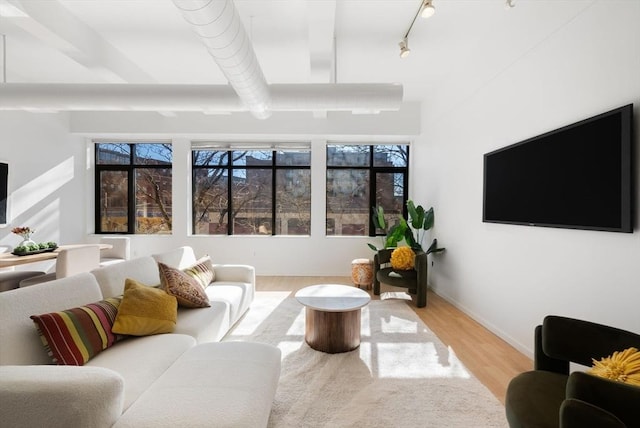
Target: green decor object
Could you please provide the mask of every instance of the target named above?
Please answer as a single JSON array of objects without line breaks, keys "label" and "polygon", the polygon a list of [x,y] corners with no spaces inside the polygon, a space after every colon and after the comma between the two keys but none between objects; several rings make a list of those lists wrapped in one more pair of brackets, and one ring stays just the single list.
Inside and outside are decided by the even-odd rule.
[{"label": "green decor object", "polygon": [[42,253],[47,252],[51,252],[57,249],[58,247],[57,243],[51,241],[44,243],[35,243],[27,245],[21,245],[17,246],[13,249],[12,254],[19,256],[23,256]]},{"label": "green decor object", "polygon": [[[424,251],[426,254],[442,252],[446,249],[438,247],[437,239],[433,239],[431,244],[426,251],[422,248],[422,243],[425,233],[433,227],[435,218],[433,206],[426,211],[421,205],[416,206],[412,200],[407,200],[407,208],[409,216],[409,221],[400,215],[398,224],[397,224],[388,229],[384,217],[384,209],[380,206],[372,207],[372,218],[374,225],[377,229],[382,229],[386,234],[383,238],[383,247],[380,249],[395,248],[403,240],[415,251]],[[369,243],[368,246],[375,251],[380,251],[375,246]]]}]

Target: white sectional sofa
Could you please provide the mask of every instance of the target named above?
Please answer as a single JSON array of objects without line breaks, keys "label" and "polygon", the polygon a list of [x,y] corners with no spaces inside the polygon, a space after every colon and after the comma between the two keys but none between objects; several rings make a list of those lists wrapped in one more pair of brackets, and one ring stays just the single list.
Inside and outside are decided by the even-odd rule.
[{"label": "white sectional sofa", "polygon": [[280,373],[280,351],[276,347],[256,343],[219,341],[247,310],[254,297],[255,275],[253,267],[241,265],[213,265],[216,280],[205,289],[212,307],[179,310],[175,329],[172,333],[127,338],[102,351],[82,366],[52,365],[30,316],[73,308],[122,294],[126,277],[148,285],[160,284],[157,261],[182,269],[196,261],[192,248],[184,247],[171,252],[134,259],[63,279],[0,293],[0,425],[4,427],[204,427],[263,427],[267,424]]}]

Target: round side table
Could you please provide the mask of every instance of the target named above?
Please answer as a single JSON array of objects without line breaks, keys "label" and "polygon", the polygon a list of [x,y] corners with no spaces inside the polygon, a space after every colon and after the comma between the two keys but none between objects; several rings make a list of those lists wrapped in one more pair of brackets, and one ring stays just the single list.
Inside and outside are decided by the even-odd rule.
[{"label": "round side table", "polygon": [[351,351],[359,347],[360,343],[361,317],[361,308],[369,304],[370,298],[368,293],[360,289],[344,285],[328,284],[321,284],[303,288],[295,294],[295,298],[306,308],[305,315],[305,341],[313,349],[328,353],[338,353]]}]

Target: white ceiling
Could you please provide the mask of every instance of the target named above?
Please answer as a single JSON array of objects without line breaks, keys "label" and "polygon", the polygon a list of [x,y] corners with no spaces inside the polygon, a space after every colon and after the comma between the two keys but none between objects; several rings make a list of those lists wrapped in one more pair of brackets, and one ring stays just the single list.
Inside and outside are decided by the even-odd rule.
[{"label": "white ceiling", "polygon": [[[400,59],[398,45],[420,5],[419,0],[234,0],[268,83],[295,83],[330,82],[334,57],[337,83],[403,83],[404,100],[426,102],[445,93],[459,99],[485,85],[550,36],[560,31],[582,12],[599,0],[515,0],[515,7],[507,10],[504,0],[434,0],[436,14],[428,20],[418,18],[408,39],[413,53],[406,59]],[[0,31],[6,38],[6,82],[46,82],[101,83],[108,82],[225,84],[225,79],[199,39],[171,0],[0,0],[0,5],[9,2],[27,12],[27,17],[0,17]]]}]

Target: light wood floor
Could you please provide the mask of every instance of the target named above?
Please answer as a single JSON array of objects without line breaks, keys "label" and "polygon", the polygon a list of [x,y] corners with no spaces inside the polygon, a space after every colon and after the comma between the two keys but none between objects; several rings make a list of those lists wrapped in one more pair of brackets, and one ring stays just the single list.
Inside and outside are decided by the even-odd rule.
[{"label": "light wood floor", "polygon": [[[412,301],[407,303],[444,344],[451,347],[456,355],[469,370],[503,403],[508,382],[517,374],[531,369],[533,365],[531,360],[439,296],[429,290],[426,308],[416,308]],[[324,283],[351,284],[351,277],[336,277],[332,276],[318,277],[258,276],[256,285],[257,291],[291,291],[293,295],[298,289],[310,285]],[[381,291],[406,291],[406,289],[396,288],[382,284]],[[370,291],[373,299],[380,299]]]}]

